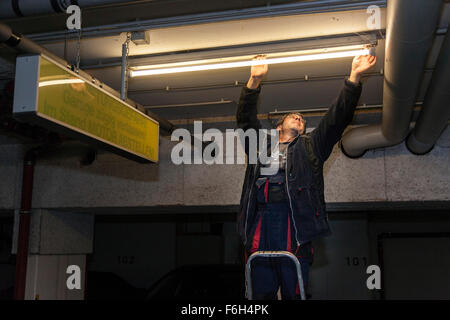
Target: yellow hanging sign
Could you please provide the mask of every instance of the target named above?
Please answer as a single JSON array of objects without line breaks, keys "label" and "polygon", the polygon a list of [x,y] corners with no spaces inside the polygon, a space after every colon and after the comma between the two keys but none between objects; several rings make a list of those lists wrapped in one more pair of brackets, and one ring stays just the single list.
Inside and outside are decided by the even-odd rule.
[{"label": "yellow hanging sign", "polygon": [[[99,144],[107,149],[139,162],[158,162],[159,128],[159,123],[133,107],[94,84],[80,77],[75,73],[43,56],[40,56],[37,101],[35,115],[52,123],[51,128],[55,129],[55,124],[63,129],[62,133],[75,135],[75,137],[90,143]],[[15,107],[15,111],[19,111],[19,106]]]}]

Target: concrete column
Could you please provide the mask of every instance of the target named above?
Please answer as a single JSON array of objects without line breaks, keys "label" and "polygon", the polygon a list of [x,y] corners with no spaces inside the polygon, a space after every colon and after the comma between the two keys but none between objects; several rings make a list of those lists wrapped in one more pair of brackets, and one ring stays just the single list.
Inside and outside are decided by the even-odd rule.
[{"label": "concrete column", "polygon": [[[37,209],[32,212],[31,220],[27,269],[25,300],[32,300],[36,299],[45,300],[80,300],[84,299],[85,286],[86,254],[90,254],[93,250],[94,216],[89,214],[58,211],[54,210]],[[17,239],[18,225],[18,213],[15,215],[14,238]],[[17,241],[13,241],[13,253],[17,253]]]},{"label": "concrete column", "polygon": [[[25,292],[25,300],[83,300],[85,291],[85,283],[86,255],[50,255],[30,254],[28,258],[26,287]],[[79,268],[67,274],[67,270],[71,266],[76,266]],[[69,289],[67,284],[68,280],[73,289]],[[79,276],[79,280],[74,278]]]}]

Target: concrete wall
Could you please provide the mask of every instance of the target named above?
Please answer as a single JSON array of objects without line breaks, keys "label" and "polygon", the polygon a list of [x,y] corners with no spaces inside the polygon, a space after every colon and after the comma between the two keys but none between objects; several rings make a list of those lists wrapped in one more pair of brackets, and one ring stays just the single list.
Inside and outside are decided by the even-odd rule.
[{"label": "concrete wall", "polygon": [[[77,235],[76,229],[70,222],[70,215],[90,215],[77,213],[76,207],[94,214],[100,212],[127,214],[131,212],[130,208],[142,208],[144,213],[151,214],[154,207],[169,206],[199,207],[204,206],[236,206],[239,202],[242,182],[244,177],[245,165],[174,165],[170,159],[171,150],[175,143],[161,138],[160,164],[138,164],[110,153],[101,153],[91,166],[81,166],[77,159],[39,159],[35,169],[33,196],[33,210],[34,222],[39,215],[40,221],[59,230],[57,217],[50,214],[53,210],[68,208],[68,219],[63,225],[72,228],[71,235]],[[450,201],[450,131],[448,127],[431,153],[423,156],[416,156],[409,153],[403,143],[397,146],[368,151],[361,159],[350,159],[344,156],[337,145],[324,167],[326,203],[371,203],[421,201]],[[312,269],[312,293],[315,298],[367,298],[372,295],[364,287],[366,276],[361,264],[355,267],[346,265],[346,257],[374,257],[374,235],[367,245],[361,230],[366,228],[364,220],[344,223],[332,222],[334,236],[318,242],[319,260]],[[176,241],[174,225],[135,233],[125,225],[116,225],[121,229],[119,238],[116,232],[104,231],[106,239],[100,240],[102,231],[96,230],[99,237],[94,249],[100,254],[92,263],[93,270],[116,272],[135,285],[146,286],[171,269],[176,266],[175,253],[166,256],[162,266],[152,263],[152,256],[162,253],[156,249],[150,249],[142,258],[145,263],[139,264],[146,272],[134,272],[130,265],[117,265],[117,256],[142,255],[133,251],[136,243],[145,243],[152,240],[166,241],[166,248]],[[27,146],[4,143],[0,146],[0,209],[18,209],[20,205],[20,193],[22,181],[22,159]],[[52,228],[34,229],[39,224],[33,223],[30,249],[42,255],[30,255],[31,263],[38,258],[53,268],[57,268],[59,262],[45,256],[58,248],[48,244],[55,244]],[[225,226],[224,236],[223,261],[229,263],[239,261],[239,240],[234,232],[234,225]],[[66,254],[77,253],[70,248],[70,244],[75,242],[60,233],[59,241],[68,240],[63,251],[58,251],[62,260]],[[40,267],[37,274],[28,274],[30,283],[45,283],[44,270]],[[346,290],[345,284],[338,279],[349,278],[356,285]],[[43,218],[39,214],[41,208],[50,209]],[[49,293],[49,297],[71,298],[67,296]],[[148,234],[138,241],[131,241],[132,237],[141,237],[141,233]],[[440,224],[432,224],[431,230],[435,232]],[[114,250],[101,250],[107,246],[112,246]],[[34,299],[35,291],[29,293],[29,298]],[[92,229],[92,221],[87,223],[88,229]],[[326,259],[327,263],[320,263],[320,259]],[[448,231],[449,225],[445,224],[443,228]],[[47,253],[41,248],[50,248]],[[35,239],[32,235],[39,235],[39,239]],[[370,254],[366,253],[370,245]]]},{"label": "concrete wall", "polygon": [[[198,235],[194,227],[200,223],[191,223],[185,224],[193,234],[188,235],[176,234],[176,222],[96,222],[94,250],[89,259],[88,267],[89,271],[111,272],[118,275],[137,288],[147,288],[166,273],[184,264],[221,263],[233,264],[239,263],[242,258],[240,240],[235,230],[235,224],[230,222],[224,222],[222,235]],[[208,227],[210,223],[203,223],[203,227]]]},{"label": "concrete wall", "polygon": [[176,243],[175,228],[175,224],[171,223],[96,223],[95,236],[94,251],[89,260],[88,268],[92,271],[111,272],[118,275],[134,286],[140,288],[147,288],[166,273],[175,268],[175,249]]},{"label": "concrete wall", "polygon": [[450,296],[450,257],[449,253],[450,243],[450,235],[446,237],[431,237],[427,238],[415,237],[396,238],[386,239],[383,242],[384,269],[384,285],[385,297],[390,300],[399,299],[437,299],[447,300]]},{"label": "concrete wall", "polygon": [[22,183],[22,171],[24,151],[25,146],[17,144],[0,144],[0,174],[1,178],[0,189],[0,208],[11,209],[18,208],[20,205],[20,190]]},{"label": "concrete wall", "polygon": [[310,286],[309,291],[312,295],[312,299],[372,299],[372,292],[366,288],[366,281],[368,276],[366,272],[367,267],[370,263],[369,240],[367,232],[368,226],[367,219],[363,217],[349,219],[336,219],[330,220],[330,226],[333,231],[333,235],[313,242],[314,250],[314,261],[311,268],[310,279]]},{"label": "concrete wall", "polygon": [[[159,164],[139,164],[108,153],[99,154],[98,158],[92,165],[82,167],[76,158],[61,160],[39,160],[35,172],[33,199],[33,208],[85,208],[108,207],[147,207],[180,205],[184,206],[235,205],[239,203],[242,182],[244,177],[245,165],[175,165],[171,162],[170,153],[175,143],[161,137]],[[450,201],[450,130],[448,127],[430,154],[422,156],[416,156],[409,153],[403,144],[369,151],[361,159],[350,159],[344,156],[336,145],[324,168],[325,180],[325,198],[328,203],[338,202],[443,201]],[[10,209],[17,208],[19,204],[20,194],[23,148],[16,145],[0,145],[0,173],[3,179],[0,185],[0,208]]]},{"label": "concrete wall", "polygon": [[[227,222],[223,224],[222,235],[175,235],[175,223],[170,222],[160,223],[132,223],[128,222],[116,223],[98,222],[96,226],[95,249],[89,260],[88,269],[92,271],[111,272],[118,275],[134,286],[140,288],[147,288],[166,273],[184,264],[197,264],[220,263],[241,263],[243,257],[242,248],[236,235],[234,223]],[[370,256],[368,230],[368,222],[365,216],[349,218],[334,218],[330,221],[334,236],[314,242],[315,260],[311,269],[311,286],[309,291],[314,299],[370,299],[374,297],[373,292],[367,289],[366,284],[367,277],[366,270],[367,266],[373,263]],[[215,239],[223,242],[223,250],[217,250],[222,256],[217,260],[217,253],[211,253],[211,249],[214,245]],[[186,261],[186,256],[181,251],[187,252],[191,259]],[[196,224],[189,223],[191,232]],[[180,246],[180,240],[186,245]],[[208,223],[201,224],[207,227]]]},{"label": "concrete wall", "polygon": [[[29,254],[87,254],[93,252],[94,226],[94,216],[84,213],[62,212],[37,209],[31,213],[29,245]],[[17,254],[19,219],[19,213],[16,209],[14,223],[14,237],[12,247],[12,253]]]},{"label": "concrete wall", "polygon": [[[450,276],[450,260],[448,259],[450,251],[449,241],[450,237],[450,219],[448,215],[442,214],[438,215],[424,211],[417,215],[395,213],[381,217],[369,216],[368,231],[371,261],[375,264],[379,264],[385,277],[383,285],[384,294],[386,299],[449,299],[448,283]],[[390,234],[398,237],[379,237],[384,234]],[[379,245],[384,249],[379,253]],[[376,292],[377,298],[382,292]]]},{"label": "concrete wall", "polygon": [[[184,248],[192,246],[189,250],[190,260],[180,253],[179,241],[189,240],[189,236],[175,233],[176,223],[167,218],[166,222],[96,222],[95,248],[88,265],[89,270],[113,272],[136,287],[145,288],[166,273],[183,264],[216,263],[216,254],[202,257],[214,245],[204,240],[222,239],[223,243],[222,258],[224,263],[242,263],[243,257],[242,247],[235,231],[235,224],[231,222],[223,222],[222,235],[199,235],[200,231],[208,231],[208,222],[187,224],[186,229],[191,232],[199,231]],[[369,265],[381,265],[378,254],[378,236],[385,232],[400,233],[427,233],[448,232],[450,228],[450,218],[446,215],[430,212],[408,212],[377,215],[358,213],[335,213],[330,216],[330,222],[333,232],[333,236],[314,241],[314,262],[311,268],[309,292],[314,300],[331,299],[353,299],[362,300],[379,299],[381,290],[369,290],[365,284],[370,275],[366,273]],[[442,246],[422,251],[429,242],[416,237],[413,242],[402,247],[399,257],[407,255],[408,259],[395,260],[389,259],[395,251],[391,250],[390,255],[385,257],[384,268],[389,275],[400,273],[402,277],[386,279],[382,287],[390,298],[395,293],[397,298],[446,298],[444,290],[449,270],[448,259],[436,259],[448,249]],[[419,283],[412,281],[413,289],[406,295],[404,289],[409,287],[396,280],[419,279]],[[434,296],[431,295],[432,290],[423,293],[423,288],[430,288],[430,283],[425,279],[433,279]],[[421,262],[420,268],[403,268],[413,261]],[[434,257],[435,261],[421,260],[422,255]],[[449,244],[446,237],[444,244]]]}]

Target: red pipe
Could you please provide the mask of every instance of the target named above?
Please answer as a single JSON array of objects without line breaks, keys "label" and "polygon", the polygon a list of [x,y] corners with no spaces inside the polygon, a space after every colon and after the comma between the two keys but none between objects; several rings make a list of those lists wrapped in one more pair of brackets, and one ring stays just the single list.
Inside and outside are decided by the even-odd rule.
[{"label": "red pipe", "polygon": [[34,175],[35,155],[35,150],[33,149],[25,154],[24,162],[22,188],[21,204],[19,224],[18,245],[17,252],[15,276],[14,287],[14,300],[24,300],[25,296],[27,265],[28,256],[29,238],[30,222],[32,199],[33,179]]}]

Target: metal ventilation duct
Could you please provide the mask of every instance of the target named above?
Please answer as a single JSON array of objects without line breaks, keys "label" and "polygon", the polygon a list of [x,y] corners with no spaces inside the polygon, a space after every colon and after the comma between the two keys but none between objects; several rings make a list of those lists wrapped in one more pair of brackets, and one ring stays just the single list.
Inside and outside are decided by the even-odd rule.
[{"label": "metal ventilation duct", "polygon": [[348,156],[354,158],[362,156],[366,150],[375,148],[395,145],[402,142],[408,134],[413,108],[427,57],[439,19],[442,0],[389,0],[387,7],[386,36],[386,44],[383,97],[383,103],[382,124],[355,128],[348,131],[341,140],[341,150]]},{"label": "metal ventilation duct", "polygon": [[447,125],[450,114],[450,36],[448,31],[442,45],[440,53],[433,73],[431,82],[427,91],[422,108],[421,112],[413,130],[406,140],[406,146],[412,153],[420,155],[427,153],[433,149],[435,143]]}]

